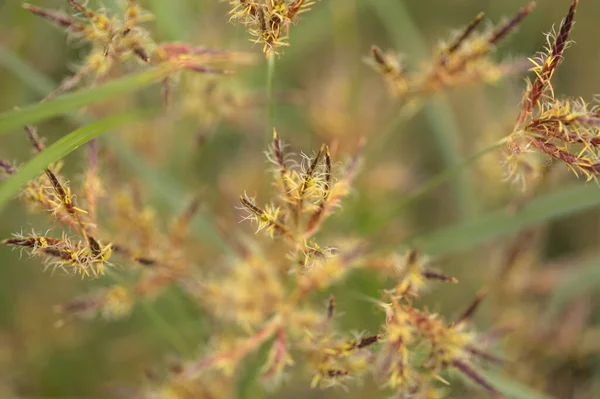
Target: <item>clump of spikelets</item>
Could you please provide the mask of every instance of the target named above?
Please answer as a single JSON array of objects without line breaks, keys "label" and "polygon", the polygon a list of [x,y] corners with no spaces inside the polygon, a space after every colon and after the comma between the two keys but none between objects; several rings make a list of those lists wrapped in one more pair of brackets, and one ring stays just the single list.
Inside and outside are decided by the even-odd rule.
[{"label": "clump of spikelets", "polygon": [[366,61],[383,76],[392,94],[403,99],[418,97],[443,90],[443,89],[480,81],[495,82],[505,76],[521,72],[522,67],[520,62],[511,62],[497,63],[490,56],[500,42],[510,34],[535,7],[535,2],[531,2],[518,11],[515,16],[503,23],[479,33],[477,28],[483,20],[484,14],[480,13],[462,30],[456,33],[452,39],[436,48],[428,68],[416,73],[409,73],[406,69],[403,61],[403,57],[394,52],[384,52],[376,46],[372,46],[370,56]]},{"label": "clump of spikelets", "polygon": [[[12,238],[2,241],[3,244],[15,246],[27,250],[31,256],[38,256],[42,258],[46,266],[54,269],[59,268],[74,274],[78,274],[83,277],[101,275],[111,256],[112,249],[110,244],[104,245],[95,236],[95,227],[93,217],[95,211],[93,200],[88,202],[89,210],[84,209],[78,205],[72,192],[66,181],[59,176],[60,165],[50,165],[45,170],[44,174],[36,179],[29,182],[22,193],[22,198],[32,209],[51,212],[56,219],[71,231],[78,235],[77,239],[64,231],[59,239],[39,234],[34,231],[29,234],[17,234]],[[36,152],[43,152],[45,147],[38,135],[35,128],[28,126],[26,130]],[[16,173],[17,167],[12,167],[4,171],[10,174]]]},{"label": "clump of spikelets", "polygon": [[536,171],[528,156],[535,152],[544,154],[565,165],[577,175],[584,175],[588,180],[596,179],[600,169],[600,159],[598,155],[600,144],[600,111],[596,105],[590,105],[582,99],[556,99],[551,81],[552,77],[563,58],[564,51],[569,46],[569,37],[573,26],[578,0],[573,0],[568,12],[557,33],[551,32],[548,36],[548,46],[545,52],[539,54],[532,62],[534,66],[532,70],[536,76],[534,82],[529,82],[523,94],[522,105],[512,132],[508,137],[508,152],[507,163],[509,167],[508,173],[511,178],[524,183],[528,175]]},{"label": "clump of spikelets", "polygon": [[[468,325],[468,321],[483,298],[481,294],[454,322],[448,323],[436,314],[415,306],[415,302],[430,280],[455,283],[456,279],[432,269],[426,257],[411,249],[403,256],[393,254],[384,256],[368,255],[364,244],[344,243],[338,248],[319,244],[313,239],[316,233],[347,192],[358,161],[356,154],[343,169],[334,162],[329,148],[325,145],[312,156],[304,155],[299,163],[289,157],[279,137],[275,132],[271,149],[266,155],[273,165],[274,179],[279,195],[273,203],[263,207],[245,195],[241,197],[242,208],[259,229],[285,248],[287,255],[276,259],[266,257],[266,249],[251,248],[220,277],[208,278],[201,276],[185,285],[202,306],[216,318],[241,328],[241,333],[219,335],[200,360],[184,363],[165,380],[152,386],[146,394],[150,397],[159,392],[179,392],[210,387],[215,380],[234,379],[243,361],[260,348],[265,348],[267,355],[261,370],[263,383],[282,381],[290,369],[299,367],[312,376],[311,386],[325,388],[338,386],[348,389],[349,382],[369,376],[400,396],[439,397],[442,393],[439,381],[451,369],[458,371],[497,397],[502,396],[475,370],[478,361],[500,361],[497,357],[485,350],[485,337],[479,337]],[[357,267],[387,275],[396,284],[374,301],[382,311],[382,326],[374,333],[347,334],[337,326],[335,317],[336,301],[332,295],[325,307],[314,305],[314,298],[348,276]]]},{"label": "clump of spikelets", "polygon": [[169,80],[177,71],[186,70],[203,73],[229,74],[229,70],[211,66],[206,64],[228,61],[242,61],[248,58],[233,52],[213,50],[179,42],[155,43],[150,34],[141,24],[154,19],[153,15],[143,10],[136,0],[123,1],[123,13],[121,17],[108,15],[105,11],[92,9],[75,0],[67,0],[74,13],[73,17],[62,13],[42,8],[29,4],[24,4],[24,8],[37,15],[66,30],[69,37],[82,43],[91,45],[91,49],[74,75],[65,79],[46,99],[78,86],[84,78],[90,76],[93,83],[101,82],[120,66],[135,60],[144,64],[152,64],[160,67],[165,79],[164,83],[167,97],[169,93]]},{"label": "clump of spikelets", "polygon": [[[83,183],[78,197],[64,177],[59,174],[63,163],[49,165],[41,176],[27,183],[21,194],[21,199],[32,212],[50,214],[56,225],[64,230],[58,236],[51,234],[51,229],[42,235],[36,232],[15,234],[1,243],[27,252],[30,256],[41,258],[46,268],[61,270],[69,275],[78,275],[84,278],[99,278],[105,275],[116,276],[116,272],[109,272],[108,266],[112,267],[115,256],[130,270],[136,270],[137,280],[133,286],[125,286],[118,277],[117,284],[55,307],[63,317],[57,324],[83,317],[87,318],[100,315],[109,320],[125,317],[130,313],[136,299],[155,297],[162,289],[188,276],[195,265],[187,258],[195,252],[186,248],[189,231],[189,225],[200,205],[199,200],[195,199],[172,222],[170,228],[157,230],[157,222],[153,216],[153,211],[137,203],[139,193],[119,192],[113,187],[107,192],[104,181],[99,177],[98,148],[96,141],[91,143],[88,169],[83,178]],[[35,128],[28,126],[25,130],[31,141],[36,152],[44,151],[45,147]],[[2,173],[9,176],[18,172],[19,168],[3,160],[0,165]],[[100,211],[111,216],[102,219],[102,223],[98,224],[98,215]],[[115,233],[110,231],[109,226],[112,221],[118,226]],[[104,206],[98,210],[99,197]]]},{"label": "clump of spikelets", "polygon": [[316,2],[313,0],[229,0],[232,7],[230,14],[231,20],[238,21],[246,27],[253,38],[252,41],[263,46],[263,52],[267,54],[276,53],[279,47],[288,46],[287,41],[291,25],[296,21],[298,15],[308,10]]}]

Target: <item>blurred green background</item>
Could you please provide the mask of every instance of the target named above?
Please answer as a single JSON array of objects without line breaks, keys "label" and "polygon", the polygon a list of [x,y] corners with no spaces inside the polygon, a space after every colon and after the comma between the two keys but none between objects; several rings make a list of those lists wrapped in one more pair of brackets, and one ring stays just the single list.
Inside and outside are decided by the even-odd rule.
[{"label": "blurred green background", "polygon": [[[228,223],[250,234],[250,226],[238,225],[237,196],[245,190],[266,200],[270,185],[262,155],[268,128],[264,123],[266,63],[258,45],[252,45],[243,27],[228,23],[228,3],[206,0],[141,1],[157,19],[148,25],[157,41],[181,40],[212,48],[252,52],[257,55],[256,65],[237,67],[236,75],[216,78],[183,76],[174,94],[180,113],[171,113],[150,123],[106,134],[100,144],[119,162],[119,174],[142,187],[146,203],[155,208],[165,224],[198,191],[203,196],[203,212],[213,224]],[[496,22],[515,13],[524,1],[442,0],[322,0],[291,29],[290,43],[275,63],[276,129],[295,152],[316,150],[322,142],[336,143],[342,152],[352,152],[361,137],[376,139],[389,127],[399,107],[390,97],[380,77],[363,62],[372,44],[401,51],[412,68],[426,65],[434,45],[484,10],[487,19]],[[424,109],[409,121],[396,128],[388,144],[366,160],[350,198],[326,227],[332,237],[377,235],[376,247],[400,247],[408,238],[480,218],[505,207],[518,192],[503,180],[502,154],[497,151],[477,161],[455,178],[398,210],[398,204],[435,175],[506,135],[512,127],[524,85],[522,76],[507,78],[495,86],[477,85],[458,88],[430,99]],[[150,314],[137,307],[130,319],[112,323],[99,320],[77,322],[57,329],[52,307],[104,284],[42,271],[39,262],[0,246],[0,398],[93,398],[122,397],[117,386],[141,386],[144,367],[162,366],[178,354]],[[598,207],[587,207],[585,211],[527,226],[537,238],[529,251],[541,282],[550,273],[558,273],[558,288],[523,296],[526,306],[499,296],[486,303],[476,319],[481,330],[489,330],[508,312],[538,314],[552,304],[552,291],[562,289],[569,304],[583,300],[587,318],[569,337],[578,348],[539,358],[550,370],[513,375],[516,370],[538,368],[534,353],[502,376],[514,397],[537,397],[514,380],[559,398],[590,398],[600,396],[600,356],[576,343],[594,341],[600,310],[597,306],[599,223]],[[0,2],[0,112],[40,101],[46,86],[69,75],[87,48],[68,44],[62,31],[23,10],[17,0]],[[452,317],[462,310],[482,286],[495,286],[498,267],[519,226],[477,240],[438,246],[442,270],[459,278],[460,286],[441,287],[423,299],[428,306]],[[554,78],[556,94],[591,99],[600,91],[600,54],[597,31],[600,1],[581,1],[572,38],[574,42]],[[564,0],[541,0],[534,11],[494,55],[498,60],[532,56],[546,44],[544,33],[560,23],[570,3]],[[192,354],[210,338],[210,326],[190,300],[180,292],[173,292],[179,307],[161,297],[152,304],[156,314],[180,332]],[[359,298],[363,294],[376,296],[383,285],[379,279],[360,273],[336,289],[342,298],[343,322],[348,329],[376,329],[378,319],[371,304]],[[29,213],[15,200],[0,214],[0,237],[47,226],[47,219]],[[287,384],[280,392],[266,393],[254,386],[251,396],[296,397],[364,396],[369,387],[354,392],[309,390],[307,380]],[[24,135],[16,132],[0,136],[0,158],[23,163],[33,154]],[[66,116],[42,123],[39,128],[49,144],[79,125]],[[585,185],[583,181],[559,171],[537,194]],[[117,100],[120,105],[140,107],[161,102],[158,88]],[[82,174],[83,148],[68,156],[66,174],[75,180]],[[236,97],[235,105],[215,110],[210,94]],[[452,392],[455,398],[484,397],[484,392],[463,389],[459,382]],[[65,0],[31,1],[41,7],[67,10]],[[198,240],[216,255],[220,251],[201,233]],[[218,89],[216,94],[205,89],[209,79]],[[106,9],[118,8],[114,1],[104,0]],[[390,215],[384,228],[379,222],[382,215]]]}]

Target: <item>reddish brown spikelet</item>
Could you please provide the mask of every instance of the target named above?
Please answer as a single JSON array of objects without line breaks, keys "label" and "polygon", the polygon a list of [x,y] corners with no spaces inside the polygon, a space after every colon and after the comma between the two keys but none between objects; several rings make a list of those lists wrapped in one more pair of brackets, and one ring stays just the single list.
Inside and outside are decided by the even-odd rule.
[{"label": "reddish brown spikelet", "polygon": [[541,71],[532,85],[528,93],[525,94],[521,112],[517,120],[517,124],[522,123],[543,94],[544,89],[546,88],[552,75],[561,59],[565,48],[573,25],[576,8],[578,4],[578,0],[573,0],[568,13],[560,28],[559,32],[553,44],[549,55]]},{"label": "reddish brown spikelet", "polygon": [[263,210],[255,205],[253,203],[243,196],[240,196],[240,200],[243,206],[247,208],[258,216],[264,216],[265,214],[264,210]]},{"label": "reddish brown spikelet", "polygon": [[83,312],[97,306],[97,300],[92,298],[78,298],[63,304],[54,306],[54,311],[57,313],[74,313]]},{"label": "reddish brown spikelet", "polygon": [[140,264],[144,266],[155,266],[157,262],[156,261],[155,259],[147,257],[137,257],[133,259],[133,260]]},{"label": "reddish brown spikelet", "polygon": [[493,31],[488,39],[488,43],[493,46],[495,45],[517,27],[528,14],[532,12],[536,5],[535,1],[532,1],[525,6],[519,10],[515,16],[499,27]]},{"label": "reddish brown spikelet", "polygon": [[66,261],[70,261],[71,259],[71,254],[67,251],[61,249],[55,248],[43,248],[42,251],[46,254]]},{"label": "reddish brown spikelet", "polygon": [[470,345],[466,345],[468,346],[465,346],[466,351],[481,359],[492,363],[496,363],[499,364],[504,362],[504,360],[497,356]]},{"label": "reddish brown spikelet", "polygon": [[36,152],[42,152],[45,148],[45,147],[40,138],[35,128],[31,126],[27,126],[26,125],[25,130]]},{"label": "reddish brown spikelet", "polygon": [[575,168],[579,168],[593,172],[598,172],[600,169],[600,164],[594,164],[587,159],[583,159],[566,151],[551,143],[537,138],[532,138],[530,141],[536,148],[550,156],[563,162],[569,166]]},{"label": "reddish brown spikelet", "polygon": [[50,237],[16,237],[14,238],[6,239],[2,241],[2,244],[8,245],[12,245],[31,248],[38,247],[44,241],[49,245],[56,245],[60,243],[60,240],[55,239]]},{"label": "reddish brown spikelet", "polygon": [[34,14],[39,16],[59,26],[77,31],[82,31],[86,28],[81,24],[77,23],[69,18],[63,16],[58,13],[26,3],[22,7]]},{"label": "reddish brown spikelet", "polygon": [[100,256],[102,252],[102,247],[98,241],[93,237],[91,236],[87,236],[88,245],[91,251],[92,255],[96,256]]},{"label": "reddish brown spikelet", "polygon": [[[326,146],[321,146],[319,151],[312,161],[303,178],[303,182],[301,187],[299,196],[300,196],[301,201],[304,196],[309,184],[310,179],[312,178],[316,169],[325,147]],[[303,205],[302,200],[299,205],[301,211]]]},{"label": "reddish brown spikelet", "polygon": [[450,283],[458,283],[458,281],[456,278],[442,274],[437,272],[424,270],[425,271],[421,271],[421,275],[427,279],[433,280],[437,280]]},{"label": "reddish brown spikelet", "polygon": [[146,63],[150,63],[150,58],[145,50],[142,46],[137,43],[133,45],[133,50],[136,55],[143,61]]},{"label": "reddish brown spikelet", "polygon": [[329,194],[331,189],[332,175],[332,161],[329,147],[325,145],[325,185],[326,183],[324,197],[327,197]]},{"label": "reddish brown spikelet", "polygon": [[486,390],[496,398],[500,399],[505,397],[499,392],[484,378],[467,364],[462,361],[456,359],[452,361],[452,365],[455,367],[466,376]]},{"label": "reddish brown spikelet", "polygon": [[245,209],[255,215],[260,219],[266,222],[266,224],[276,232],[280,234],[289,238],[291,235],[290,231],[288,230],[286,226],[273,219],[267,212],[254,204],[248,198],[244,196],[240,196],[240,200]]},{"label": "reddish brown spikelet", "polygon": [[295,0],[289,7],[287,16],[289,20],[293,20],[293,19],[298,13],[301,9],[303,5],[305,2],[305,0]]},{"label": "reddish brown spikelet", "polygon": [[457,319],[454,323],[455,326],[471,318],[485,297],[486,297],[487,293],[486,291],[480,291],[474,300],[464,312]]},{"label": "reddish brown spikelet", "polygon": [[412,247],[409,251],[407,259],[407,264],[410,265],[414,265],[417,260],[419,253],[417,249],[413,248]]},{"label": "reddish brown spikelet", "polygon": [[68,0],[69,3],[71,7],[77,11],[82,13],[85,17],[92,19],[92,18],[96,17],[96,13],[74,0]]},{"label": "reddish brown spikelet", "polygon": [[65,188],[63,187],[58,178],[50,169],[45,169],[45,172],[50,181],[52,185],[54,190],[69,213],[74,213],[75,210],[72,204]]},{"label": "reddish brown spikelet", "polygon": [[284,155],[283,152],[280,139],[276,131],[274,131],[273,138],[273,143],[274,153],[278,164],[282,171],[286,170],[285,169]]},{"label": "reddish brown spikelet", "polygon": [[331,370],[327,370],[327,376],[333,378],[348,375],[349,373],[349,372],[345,370],[333,369],[329,369]]},{"label": "reddish brown spikelet", "polygon": [[371,53],[376,63],[382,67],[383,67],[385,73],[386,72],[390,72],[392,69],[387,63],[383,54],[382,50],[378,47],[374,45],[372,46],[371,47]]},{"label": "reddish brown spikelet", "polygon": [[362,338],[357,344],[356,346],[358,349],[366,347],[371,345],[379,341],[381,337],[380,336],[379,334],[375,334],[377,335],[373,335]]},{"label": "reddish brown spikelet", "polygon": [[8,161],[1,159],[0,160],[0,169],[4,170],[5,173],[10,175],[16,173],[16,168]]},{"label": "reddish brown spikelet", "polygon": [[331,294],[328,302],[327,309],[327,320],[331,320],[333,317],[335,310],[335,299],[333,294]]},{"label": "reddish brown spikelet", "polygon": [[485,15],[483,12],[480,12],[469,24],[454,41],[448,48],[445,55],[453,54],[475,30],[480,23],[483,19]]}]

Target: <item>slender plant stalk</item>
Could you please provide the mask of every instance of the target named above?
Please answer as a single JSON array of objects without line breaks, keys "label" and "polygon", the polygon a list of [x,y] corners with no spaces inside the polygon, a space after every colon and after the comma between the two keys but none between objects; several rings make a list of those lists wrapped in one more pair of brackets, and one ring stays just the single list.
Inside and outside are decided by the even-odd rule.
[{"label": "slender plant stalk", "polygon": [[368,146],[365,151],[366,160],[367,164],[376,161],[376,156],[381,153],[388,144],[393,135],[398,133],[399,128],[407,122],[423,108],[423,102],[416,100],[404,104],[399,108],[394,119],[390,122],[381,135],[373,139]]},{"label": "slender plant stalk", "polygon": [[405,197],[395,205],[392,209],[378,217],[375,221],[368,224],[365,233],[372,234],[382,229],[392,220],[398,217],[406,210],[408,206],[425,196],[433,191],[445,182],[457,177],[475,162],[485,155],[499,148],[508,141],[504,138],[478,151],[460,163],[446,169],[442,172],[431,178],[414,191],[411,195]]},{"label": "slender plant stalk", "polygon": [[267,107],[268,134],[266,136],[268,140],[271,140],[272,130],[275,126],[276,120],[275,109],[276,107],[274,95],[275,62],[276,55],[271,51],[267,56],[267,78],[266,85]]}]

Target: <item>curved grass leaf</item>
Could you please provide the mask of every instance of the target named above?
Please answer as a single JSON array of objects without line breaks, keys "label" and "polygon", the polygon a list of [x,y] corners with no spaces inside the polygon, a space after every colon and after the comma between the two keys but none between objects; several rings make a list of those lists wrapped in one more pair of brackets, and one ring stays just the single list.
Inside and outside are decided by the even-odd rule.
[{"label": "curved grass leaf", "polygon": [[[116,142],[106,139],[105,144],[116,154],[123,163],[127,165],[142,177],[143,181],[147,182],[153,194],[161,198],[173,211],[180,211],[181,203],[179,199],[185,197],[185,191],[179,186],[165,173],[158,170],[123,142]],[[0,63],[19,78],[30,88],[41,96],[52,90],[54,86],[53,81],[38,71],[9,50],[0,47]],[[206,214],[201,213],[193,219],[192,227],[198,235],[212,244],[226,251],[231,252],[227,244],[217,232]],[[78,123],[91,123],[92,118],[71,112],[67,116]]]},{"label": "curved grass leaf", "polygon": [[582,296],[594,289],[600,288],[600,257],[596,256],[586,264],[576,270],[573,270],[565,280],[553,290],[551,295],[547,303],[545,317],[549,320],[559,315],[571,299]]},{"label": "curved grass leaf", "polygon": [[63,95],[49,101],[33,104],[18,110],[8,111],[0,114],[0,134],[6,133],[12,130],[19,129],[26,125],[31,125],[52,117],[74,111],[82,107],[96,102],[139,89],[156,81],[162,76],[162,72],[157,69],[152,69],[137,74],[117,79],[105,84],[89,89],[81,90],[76,92]]},{"label": "curved grass leaf", "polygon": [[568,188],[563,190],[538,197],[528,203],[518,212],[501,209],[481,215],[474,219],[469,220],[420,236],[411,238],[409,242],[417,245],[428,253],[438,255],[445,254],[467,250],[498,237],[515,233],[527,228],[553,220],[600,205],[600,186],[593,184],[588,184]]},{"label": "curved grass leaf", "polygon": [[511,399],[552,399],[552,397],[537,391],[531,388],[508,377],[503,376],[499,373],[488,372],[484,373],[486,379],[492,383],[506,398]]},{"label": "curved grass leaf", "polygon": [[139,119],[150,112],[140,112],[138,111],[120,114],[93,122],[74,131],[61,138],[34,157],[20,169],[17,173],[10,177],[0,185],[0,211],[13,196],[17,195],[21,188],[30,180],[38,176],[48,165],[58,161],[77,148],[94,138],[109,130],[114,129]]}]

